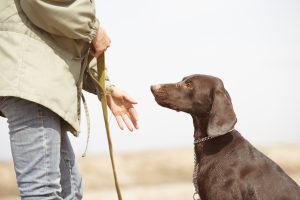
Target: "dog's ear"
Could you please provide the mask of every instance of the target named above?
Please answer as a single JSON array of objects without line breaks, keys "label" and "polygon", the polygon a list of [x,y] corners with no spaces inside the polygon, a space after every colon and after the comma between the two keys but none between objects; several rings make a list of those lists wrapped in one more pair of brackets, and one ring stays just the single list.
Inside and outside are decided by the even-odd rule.
[{"label": "dog's ear", "polygon": [[214,93],[213,97],[214,96],[208,124],[207,132],[208,136],[215,137],[225,134],[233,129],[235,124],[237,120],[233,108],[230,97],[226,90],[223,88],[221,89],[217,89]]}]

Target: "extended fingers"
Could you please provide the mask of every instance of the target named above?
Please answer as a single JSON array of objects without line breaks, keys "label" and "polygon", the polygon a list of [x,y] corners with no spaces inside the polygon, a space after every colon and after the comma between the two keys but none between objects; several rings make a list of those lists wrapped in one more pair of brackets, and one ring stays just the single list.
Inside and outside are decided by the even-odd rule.
[{"label": "extended fingers", "polygon": [[133,128],[129,118],[126,114],[123,114],[122,117],[123,120],[129,131],[130,130],[132,133],[133,129]]},{"label": "extended fingers", "polygon": [[122,121],[122,119],[121,115],[114,116],[116,117],[116,120],[120,129],[123,130],[124,129]]},{"label": "extended fingers", "polygon": [[115,116],[117,121],[118,125],[122,131],[124,128],[123,122],[125,124],[129,131],[133,131],[133,125],[136,129],[140,128],[138,126],[137,120],[138,121],[136,112],[134,108],[132,106],[129,111],[128,113],[123,113]]},{"label": "extended fingers", "polygon": [[129,108],[129,116],[132,123],[137,130],[139,128],[138,123],[138,116],[136,111],[134,107],[130,107],[132,108]]},{"label": "extended fingers", "polygon": [[133,129],[131,121],[128,116],[127,114],[124,114],[115,116],[116,118],[116,120],[120,129],[123,130],[124,130],[123,122],[124,124],[125,122],[125,124],[128,129],[128,130],[133,131]]},{"label": "extended fingers", "polygon": [[137,104],[137,100],[136,102],[133,98],[126,94],[126,95],[123,96],[125,101],[126,101],[131,104]]},{"label": "extended fingers", "polygon": [[139,128],[137,123],[138,119],[137,113],[132,104],[136,104],[137,102],[126,94],[126,93],[116,89],[114,93],[114,96],[108,98],[108,105],[116,118],[118,125],[122,131],[124,128],[124,122],[129,131],[133,131],[134,128],[137,129]]}]

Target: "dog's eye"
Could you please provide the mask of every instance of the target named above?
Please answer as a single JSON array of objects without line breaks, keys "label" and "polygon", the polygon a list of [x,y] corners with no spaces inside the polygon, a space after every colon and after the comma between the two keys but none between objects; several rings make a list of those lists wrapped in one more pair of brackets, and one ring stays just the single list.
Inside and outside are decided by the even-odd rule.
[{"label": "dog's eye", "polygon": [[191,81],[186,81],[185,83],[185,87],[189,89],[192,89],[192,86]]}]

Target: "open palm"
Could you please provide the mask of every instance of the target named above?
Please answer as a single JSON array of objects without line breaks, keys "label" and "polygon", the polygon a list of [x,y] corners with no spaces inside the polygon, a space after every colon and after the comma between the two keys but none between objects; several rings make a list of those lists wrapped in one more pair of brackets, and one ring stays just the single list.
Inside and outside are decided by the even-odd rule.
[{"label": "open palm", "polygon": [[107,101],[108,105],[116,119],[119,126],[122,131],[124,128],[123,123],[126,123],[125,124],[130,131],[133,131],[133,127],[137,129],[138,129],[138,122],[137,124],[138,119],[136,111],[133,105],[138,103],[133,99],[125,92],[115,87],[114,87],[113,91],[111,95],[107,95]]}]

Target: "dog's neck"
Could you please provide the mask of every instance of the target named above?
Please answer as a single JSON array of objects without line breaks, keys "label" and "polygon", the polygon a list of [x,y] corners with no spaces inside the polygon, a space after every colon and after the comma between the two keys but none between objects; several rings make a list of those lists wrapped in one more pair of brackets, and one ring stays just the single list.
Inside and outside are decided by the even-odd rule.
[{"label": "dog's neck", "polygon": [[[220,151],[225,148],[228,145],[234,141],[241,137],[239,133],[237,131],[233,130],[225,134],[201,143],[195,144],[195,151],[197,159],[197,160],[202,156],[214,154]],[[208,136],[207,132],[208,122],[208,118],[200,118],[196,116],[191,116],[193,117],[194,129],[194,139],[197,140],[204,138]]]},{"label": "dog's neck", "polygon": [[208,122],[209,119],[207,118],[200,118],[196,116],[192,116],[193,120],[194,128],[194,139],[196,140],[202,138],[204,138],[208,136],[207,132]]}]

